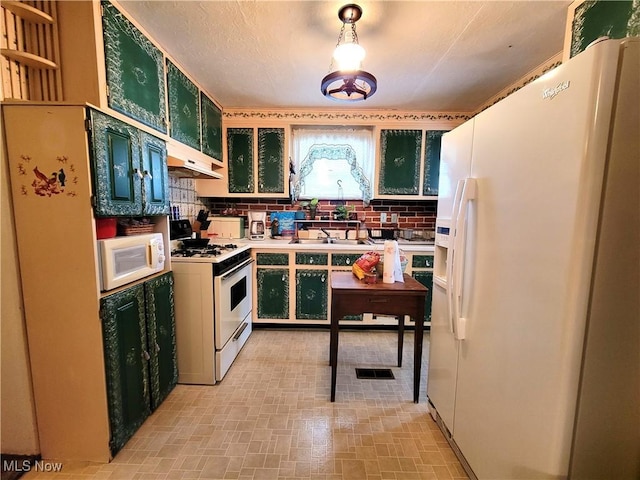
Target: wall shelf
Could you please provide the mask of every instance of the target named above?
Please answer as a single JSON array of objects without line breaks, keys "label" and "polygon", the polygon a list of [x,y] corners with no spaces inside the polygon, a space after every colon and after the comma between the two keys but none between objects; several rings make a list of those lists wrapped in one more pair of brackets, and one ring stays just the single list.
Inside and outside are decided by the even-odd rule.
[{"label": "wall shelf", "polygon": [[58,69],[58,65],[52,61],[37,55],[23,51],[3,48],[0,51],[2,55],[10,59],[33,68],[42,69]]},{"label": "wall shelf", "polygon": [[30,5],[17,1],[3,1],[2,6],[17,16],[32,23],[45,24],[54,24],[54,20],[52,16]]}]

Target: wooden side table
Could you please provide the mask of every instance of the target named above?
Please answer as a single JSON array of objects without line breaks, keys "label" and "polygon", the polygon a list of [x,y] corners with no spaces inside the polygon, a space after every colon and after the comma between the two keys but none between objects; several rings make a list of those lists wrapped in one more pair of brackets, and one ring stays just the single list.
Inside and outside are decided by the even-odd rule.
[{"label": "wooden side table", "polygon": [[[391,284],[384,283],[380,281],[374,284],[367,284],[360,280],[351,272],[332,272],[330,277],[332,294],[331,307],[331,331],[330,348],[331,384],[331,402],[335,401],[339,331],[339,320],[348,315],[355,315],[369,312],[379,314],[395,316],[400,319],[400,327],[403,331],[404,322],[403,315],[408,315],[415,320],[414,353],[414,402],[418,404],[419,394],[424,324],[424,311],[427,288],[407,274],[404,274],[404,283],[398,282]],[[399,337],[399,367],[401,364],[402,343]]]}]

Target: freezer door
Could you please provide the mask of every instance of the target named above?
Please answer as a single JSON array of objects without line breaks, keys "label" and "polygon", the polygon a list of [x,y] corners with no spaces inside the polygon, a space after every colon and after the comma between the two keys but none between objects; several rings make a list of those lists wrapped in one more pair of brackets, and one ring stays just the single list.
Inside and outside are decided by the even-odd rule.
[{"label": "freezer door", "polygon": [[427,381],[427,396],[429,401],[436,409],[447,429],[452,432],[454,423],[454,410],[458,361],[458,343],[455,339],[450,327],[450,320],[448,316],[447,295],[444,286],[436,280],[434,280],[433,288],[431,325],[430,329],[429,366]]},{"label": "freezer door", "polygon": [[468,233],[463,290],[462,316],[466,319],[466,339],[460,342],[453,431],[453,438],[478,477],[514,479],[565,478],[568,469],[594,251],[611,113],[618,47],[607,42],[593,47],[475,117],[471,177],[477,178],[477,195],[468,212]]},{"label": "freezer door", "polygon": [[[458,343],[455,339],[451,325],[450,300],[450,264],[451,250],[454,246],[452,218],[456,194],[459,185],[470,173],[474,123],[473,119],[443,135],[442,143],[439,184],[438,209],[435,256],[432,313],[427,384],[427,395],[430,401],[436,408],[447,428],[451,431],[453,426],[454,407],[457,375]],[[447,228],[447,233],[438,232],[443,227]]]},{"label": "freezer door", "polygon": [[468,177],[470,173],[472,148],[474,125],[474,120],[471,119],[442,136],[438,199],[437,214],[437,218],[447,219],[451,219],[456,188],[458,181]]}]

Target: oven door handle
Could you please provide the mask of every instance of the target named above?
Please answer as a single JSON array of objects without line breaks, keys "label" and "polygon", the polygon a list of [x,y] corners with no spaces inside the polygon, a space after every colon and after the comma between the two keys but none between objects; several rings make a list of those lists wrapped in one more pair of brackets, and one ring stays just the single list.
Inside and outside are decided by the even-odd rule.
[{"label": "oven door handle", "polygon": [[254,262],[254,258],[250,258],[245,262],[239,265],[232,270],[226,273],[220,277],[222,282],[223,281],[229,278],[239,270],[250,264]]},{"label": "oven door handle", "polygon": [[241,336],[246,328],[248,327],[248,323],[246,322],[244,322],[235,335],[234,334],[233,341],[237,341]]}]

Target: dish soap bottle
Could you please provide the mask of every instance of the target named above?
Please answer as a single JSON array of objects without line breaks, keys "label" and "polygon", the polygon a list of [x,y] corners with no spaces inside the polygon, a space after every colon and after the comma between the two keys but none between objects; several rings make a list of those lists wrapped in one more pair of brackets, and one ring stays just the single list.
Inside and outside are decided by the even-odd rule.
[{"label": "dish soap bottle", "polygon": [[279,227],[279,222],[277,218],[271,222],[271,227],[270,225],[271,231],[271,237],[274,238],[280,234],[278,233]]}]

